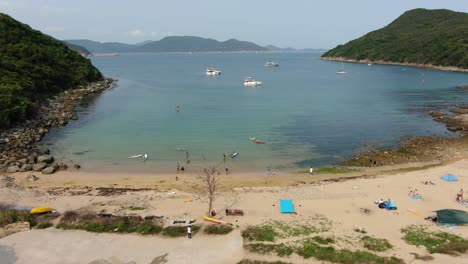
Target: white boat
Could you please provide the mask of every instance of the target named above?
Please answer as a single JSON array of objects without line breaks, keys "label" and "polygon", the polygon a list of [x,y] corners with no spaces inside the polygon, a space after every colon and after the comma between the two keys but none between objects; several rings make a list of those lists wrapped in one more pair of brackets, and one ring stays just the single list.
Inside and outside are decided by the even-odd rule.
[{"label": "white boat", "polygon": [[246,77],[243,83],[245,87],[246,86],[261,86],[263,82],[255,80],[251,77]]},{"label": "white boat", "polygon": [[344,65],[342,60],[341,63],[341,69],[335,73],[340,74],[345,74],[348,72],[344,71]]},{"label": "white boat", "polygon": [[210,68],[206,69],[206,75],[211,76],[221,75],[222,73],[222,72],[213,68]]},{"label": "white boat", "polygon": [[135,155],[128,157],[129,159],[140,158],[144,156],[143,154],[138,154],[136,155]]},{"label": "white boat", "polygon": [[270,61],[264,64],[266,65],[263,66],[270,67],[278,67],[279,65],[279,64],[275,62]]}]

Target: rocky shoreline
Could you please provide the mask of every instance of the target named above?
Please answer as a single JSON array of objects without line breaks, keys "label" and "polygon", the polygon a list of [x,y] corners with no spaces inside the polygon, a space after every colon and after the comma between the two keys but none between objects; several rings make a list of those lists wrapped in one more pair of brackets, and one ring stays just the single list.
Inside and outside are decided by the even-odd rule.
[{"label": "rocky shoreline", "polygon": [[[42,145],[41,141],[45,134],[53,127],[65,126],[69,121],[79,119],[75,111],[76,107],[86,99],[99,94],[112,86],[116,82],[108,77],[103,80],[89,84],[85,87],[81,86],[76,89],[67,90],[47,100],[41,106],[36,119],[27,121],[15,127],[5,131],[0,131],[0,172],[14,173],[19,172],[32,171],[41,172],[45,174],[51,174],[58,170],[66,170],[69,165],[64,163],[56,163],[48,148]],[[80,164],[73,164],[74,169],[80,169]],[[31,181],[38,178],[31,174]]]},{"label": "rocky shoreline", "polygon": [[341,57],[321,57],[320,59],[322,60],[350,62],[350,63],[371,64],[394,65],[408,66],[413,67],[428,69],[447,71],[458,72],[468,72],[468,69],[456,67],[454,66],[441,66],[429,64],[407,63],[394,62],[388,61],[384,61],[380,60],[374,61],[366,59],[364,60],[359,60],[349,59]]}]

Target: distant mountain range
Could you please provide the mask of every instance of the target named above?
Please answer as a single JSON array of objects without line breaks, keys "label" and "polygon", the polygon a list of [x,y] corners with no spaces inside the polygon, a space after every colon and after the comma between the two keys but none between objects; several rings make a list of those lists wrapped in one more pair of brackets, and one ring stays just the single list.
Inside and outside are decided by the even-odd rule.
[{"label": "distant mountain range", "polygon": [[225,52],[248,51],[268,51],[268,49],[251,42],[241,41],[235,39],[231,39],[221,42],[213,39],[190,36],[172,36],[170,37],[166,37],[158,41],[145,41],[134,45],[115,42],[108,42],[102,43],[89,40],[65,40],[65,42],[75,45],[81,46],[93,53],[110,53],[133,52]]},{"label": "distant mountain range", "polygon": [[300,50],[288,47],[289,48],[281,48],[271,45],[263,47],[254,43],[245,41],[240,41],[235,39],[231,39],[221,42],[213,39],[190,36],[170,36],[157,41],[148,40],[134,44],[127,44],[116,42],[98,42],[84,39],[70,40],[63,40],[67,43],[83,47],[93,53],[114,53],[137,52],[229,52],[252,51],[307,51],[324,52],[327,50],[319,49],[304,49]]}]

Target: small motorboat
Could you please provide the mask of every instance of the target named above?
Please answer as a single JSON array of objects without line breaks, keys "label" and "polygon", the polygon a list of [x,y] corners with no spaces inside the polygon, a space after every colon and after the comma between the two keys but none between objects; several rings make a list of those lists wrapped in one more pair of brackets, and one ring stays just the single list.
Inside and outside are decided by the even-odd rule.
[{"label": "small motorboat", "polygon": [[233,152],[232,154],[231,152],[230,158],[234,158],[238,156],[238,153],[237,152]]},{"label": "small motorboat", "polygon": [[246,77],[243,83],[245,87],[246,86],[254,87],[257,86],[261,86],[263,82],[255,80],[251,77]]},{"label": "small motorboat", "polygon": [[264,64],[266,65],[263,66],[270,67],[278,67],[279,65],[279,64],[275,62],[270,61]]},{"label": "small motorboat", "polygon": [[209,68],[207,69],[206,70],[206,75],[208,76],[212,76],[221,75],[222,73],[222,72],[213,68]]}]

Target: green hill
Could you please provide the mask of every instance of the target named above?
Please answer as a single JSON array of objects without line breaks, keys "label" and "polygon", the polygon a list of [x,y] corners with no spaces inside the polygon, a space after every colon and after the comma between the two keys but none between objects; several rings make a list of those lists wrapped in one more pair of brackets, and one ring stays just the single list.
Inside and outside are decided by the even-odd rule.
[{"label": "green hill", "polygon": [[384,28],[371,32],[358,39],[349,42],[344,45],[340,45],[322,55],[322,57],[341,57],[347,59],[358,60],[382,61],[398,63],[411,63],[442,66],[452,66],[468,69],[468,13],[456,12],[448,10],[437,10],[415,9],[406,12]]},{"label": "green hill", "polygon": [[14,123],[34,115],[38,105],[42,99],[68,89],[91,82],[102,79],[101,73],[92,65],[90,61],[69,48],[60,41],[31,28],[27,25],[19,22],[7,15],[0,13],[0,128],[5,128]]},{"label": "green hill", "polygon": [[213,39],[190,36],[170,36],[157,41],[146,41],[132,45],[115,42],[107,42],[103,43],[87,40],[65,40],[65,42],[82,46],[94,53],[107,53],[130,52],[222,52],[245,51],[268,51],[268,49],[251,42],[241,41],[235,39],[231,39],[221,42]]},{"label": "green hill", "polygon": [[66,45],[71,49],[77,52],[83,56],[92,56],[92,53],[85,48],[81,46],[72,44],[66,42],[62,42]]}]

